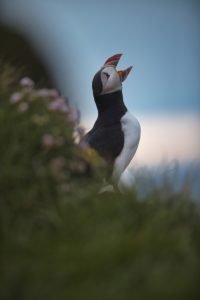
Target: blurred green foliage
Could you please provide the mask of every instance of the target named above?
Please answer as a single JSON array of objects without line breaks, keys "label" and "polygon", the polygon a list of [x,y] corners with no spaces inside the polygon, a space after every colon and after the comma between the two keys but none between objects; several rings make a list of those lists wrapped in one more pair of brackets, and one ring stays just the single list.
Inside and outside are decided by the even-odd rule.
[{"label": "blurred green foliage", "polygon": [[164,189],[153,189],[141,199],[137,193],[137,189],[133,185],[133,192],[129,194],[108,193],[97,194],[106,170],[103,161],[88,147],[80,147],[73,141],[80,138],[75,114],[54,90],[36,90],[32,82],[26,78],[19,83],[11,67],[1,65],[0,84],[0,262],[0,299],[40,300],[49,299],[70,300],[85,299],[90,300],[133,299],[138,300],[155,299],[174,300],[199,299],[200,289],[199,283],[200,273],[200,223],[199,208],[184,191],[176,192]]}]

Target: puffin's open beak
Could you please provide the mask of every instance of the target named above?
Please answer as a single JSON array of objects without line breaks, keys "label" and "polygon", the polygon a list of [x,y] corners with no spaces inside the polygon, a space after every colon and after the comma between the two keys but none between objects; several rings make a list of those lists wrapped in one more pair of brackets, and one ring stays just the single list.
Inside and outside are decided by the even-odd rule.
[{"label": "puffin's open beak", "polygon": [[128,69],[118,71],[118,73],[122,82],[127,78],[129,74],[133,67],[131,66],[127,68]]},{"label": "puffin's open beak", "polygon": [[112,56],[107,59],[104,64],[103,67],[107,66],[111,66],[116,67],[122,55],[123,54],[116,54]]}]

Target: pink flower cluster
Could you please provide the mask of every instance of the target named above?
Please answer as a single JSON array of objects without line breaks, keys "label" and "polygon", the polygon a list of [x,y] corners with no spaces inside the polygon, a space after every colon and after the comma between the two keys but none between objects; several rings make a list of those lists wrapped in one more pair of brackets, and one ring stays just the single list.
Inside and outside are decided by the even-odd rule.
[{"label": "pink flower cluster", "polygon": [[55,145],[55,139],[53,135],[49,134],[45,134],[42,138],[42,144],[46,147],[50,148]]},{"label": "pink flower cluster", "polygon": [[23,94],[19,92],[16,92],[12,94],[10,98],[10,103],[14,104],[17,103],[22,100],[23,96]]},{"label": "pink flower cluster", "polygon": [[20,85],[25,88],[33,88],[35,84],[34,84],[33,80],[28,77],[25,77],[20,80]]},{"label": "pink flower cluster", "polygon": [[[87,143],[85,142],[84,137],[85,133],[82,127],[79,126],[80,122],[80,111],[76,108],[71,108],[68,103],[67,99],[59,94],[59,92],[55,89],[46,89],[48,88],[36,89],[34,88],[35,84],[33,80],[28,77],[24,77],[19,82],[21,89],[13,93],[10,98],[10,104],[17,104],[17,109],[21,112],[26,112],[31,104],[32,101],[41,101],[41,98],[47,98],[47,109],[50,111],[56,111],[67,114],[68,120],[73,123],[74,133],[74,140],[81,149],[88,147]],[[53,135],[46,133],[42,138],[42,145],[47,148],[50,148],[54,146],[60,146],[64,144],[64,138],[60,137],[55,138]],[[45,124],[49,119],[48,113],[41,116],[36,114],[32,118],[33,122],[39,125]]]},{"label": "pink flower cluster", "polygon": [[53,135],[48,133],[49,134],[44,134],[42,138],[42,144],[45,148],[49,149],[48,148],[56,147],[60,147],[64,145],[65,141],[63,136],[58,136],[54,137]]},{"label": "pink flower cluster", "polygon": [[49,170],[52,176],[58,178],[56,179],[61,179],[61,178],[65,179],[65,172],[63,172],[66,166],[66,159],[62,156],[57,157],[52,159],[51,160],[49,164]]},{"label": "pink flower cluster", "polygon": [[67,113],[69,112],[69,108],[64,98],[60,97],[57,98],[50,102],[50,104],[48,106],[49,110],[53,110],[51,111],[57,110],[62,112]]}]

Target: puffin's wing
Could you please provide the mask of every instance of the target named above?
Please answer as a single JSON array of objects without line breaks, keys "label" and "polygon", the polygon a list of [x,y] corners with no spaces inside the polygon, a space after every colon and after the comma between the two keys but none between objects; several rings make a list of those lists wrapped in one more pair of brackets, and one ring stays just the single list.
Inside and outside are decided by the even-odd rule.
[{"label": "puffin's wing", "polygon": [[122,124],[118,123],[110,126],[102,127],[99,128],[93,131],[91,130],[87,135],[87,140],[90,146],[96,150],[99,154],[101,156],[106,160],[110,161],[114,161],[115,158],[119,155],[122,150],[124,143],[124,137],[123,133],[121,129],[121,125]]}]

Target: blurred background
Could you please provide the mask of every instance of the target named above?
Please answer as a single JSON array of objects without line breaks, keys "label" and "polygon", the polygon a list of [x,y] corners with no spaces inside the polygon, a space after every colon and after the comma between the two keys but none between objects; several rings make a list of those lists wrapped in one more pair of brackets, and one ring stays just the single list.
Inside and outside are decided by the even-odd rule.
[{"label": "blurred background", "polygon": [[31,76],[39,85],[55,86],[70,100],[71,104],[79,108],[81,112],[81,121],[86,130],[92,127],[97,115],[97,111],[93,101],[91,83],[94,75],[108,57],[116,53],[124,53],[119,65],[119,69],[133,65],[134,69],[124,84],[123,90],[125,102],[130,111],[137,117],[141,124],[142,130],[141,142],[131,166],[157,166],[164,163],[179,162],[182,166],[197,165],[200,159],[200,137],[199,133],[200,121],[200,2],[196,0],[176,0],[172,1],[152,0],[97,1],[63,0],[0,0],[0,7],[0,55],[14,62],[18,68],[26,66],[23,74]]},{"label": "blurred background", "polygon": [[[0,215],[0,299],[41,300],[85,300],[147,300],[199,300],[200,288],[200,133],[200,1],[194,0],[84,0],[0,0]],[[92,78],[108,57],[117,53],[123,53],[118,69],[123,69],[133,64],[134,68],[123,85],[124,100],[130,112],[138,118],[142,129],[141,141],[137,153],[130,166],[130,193],[97,193],[108,170],[100,158],[88,148],[74,143],[74,136],[78,138],[83,135],[82,127],[77,127],[79,116],[76,109],[71,109],[65,102],[67,98],[71,105],[81,111],[81,124],[86,130],[92,127],[97,115],[92,93]],[[25,76],[32,78],[36,85],[30,80],[18,80]],[[56,92],[54,88],[58,89],[61,95]]]}]

